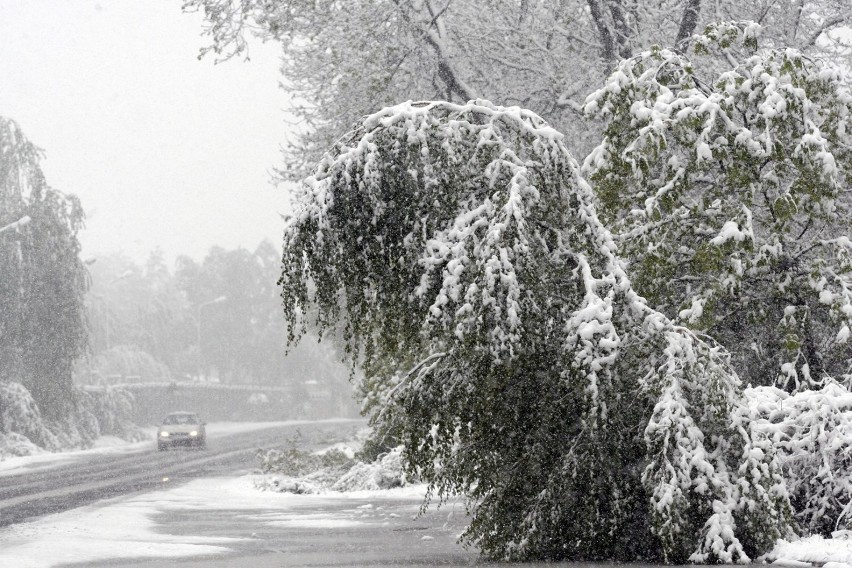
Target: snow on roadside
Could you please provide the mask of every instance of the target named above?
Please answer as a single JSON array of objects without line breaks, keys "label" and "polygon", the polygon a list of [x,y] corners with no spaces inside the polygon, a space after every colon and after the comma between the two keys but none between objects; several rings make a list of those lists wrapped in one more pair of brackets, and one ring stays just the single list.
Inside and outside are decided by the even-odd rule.
[{"label": "snow on roadside", "polygon": [[[382,520],[374,514],[384,499],[411,501],[412,514],[416,513],[425,493],[424,486],[410,486],[393,490],[371,491],[304,496],[282,493],[261,493],[256,490],[251,476],[199,479],[180,486],[126,498],[120,498],[46,517],[32,522],[13,525],[0,530],[0,566],[13,566],[21,568],[48,568],[69,563],[91,563],[99,560],[141,558],[173,558],[224,553],[252,539],[163,534],[164,527],[157,527],[156,516],[165,513],[179,511],[205,511],[228,510],[252,522],[268,526],[316,528],[346,528]],[[352,507],[328,510],[327,504],[353,500]],[[371,516],[364,513],[364,507],[370,507]],[[368,505],[362,505],[363,500],[372,501]],[[380,503],[374,509],[372,502]]]},{"label": "snow on roadside", "polygon": [[124,501],[110,502],[106,505],[93,505],[50,516],[31,522],[13,525],[0,531],[0,566],[13,566],[21,568],[46,568],[67,563],[82,563],[105,559],[147,557],[172,558],[225,552],[229,550],[225,545],[234,539],[166,535],[155,532],[156,524],[152,518],[158,511],[157,502],[149,500],[158,497],[167,503],[169,499],[167,490]]},{"label": "snow on roadside", "polygon": [[852,540],[847,540],[846,534],[839,538],[828,539],[815,535],[792,541],[778,541],[774,549],[763,558],[775,565],[787,566],[816,565],[825,568],[852,568]]}]

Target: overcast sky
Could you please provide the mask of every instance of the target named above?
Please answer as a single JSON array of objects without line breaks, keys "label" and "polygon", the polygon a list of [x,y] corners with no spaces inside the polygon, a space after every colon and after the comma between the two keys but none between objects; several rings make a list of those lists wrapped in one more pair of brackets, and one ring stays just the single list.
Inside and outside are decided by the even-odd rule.
[{"label": "overcast sky", "polygon": [[279,215],[286,207],[285,189],[271,186],[269,170],[280,165],[279,147],[286,134],[285,114],[286,96],[278,87],[278,51],[273,44],[253,46],[250,63],[235,59],[215,66],[211,58],[197,60],[198,50],[207,40],[201,37],[201,16],[181,13],[181,0],[0,0],[0,115],[16,120],[29,138],[46,152],[43,168],[50,186],[80,196],[87,214],[87,227],[81,236],[84,257],[120,250],[137,260],[144,260],[152,249],[159,245],[170,258],[183,253],[201,259],[212,244],[253,249],[265,236],[280,246],[281,221]]}]

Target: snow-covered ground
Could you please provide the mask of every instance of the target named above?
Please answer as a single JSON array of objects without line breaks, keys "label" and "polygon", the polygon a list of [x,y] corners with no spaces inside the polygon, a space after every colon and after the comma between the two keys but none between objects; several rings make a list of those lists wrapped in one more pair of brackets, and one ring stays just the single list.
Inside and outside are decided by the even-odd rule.
[{"label": "snow-covered ground", "polygon": [[[164,489],[131,497],[110,500],[0,530],[0,566],[23,568],[47,568],[72,563],[92,563],[97,561],[148,558],[166,559],[226,553],[253,539],[249,537],[201,536],[193,535],[191,525],[179,534],[168,534],[156,523],[159,515],[192,511],[225,511],[259,527],[346,529],[383,521],[383,503],[405,501],[410,502],[412,512],[416,511],[424,496],[425,486],[415,485],[390,490],[302,495],[257,491],[253,475],[238,477],[209,478],[192,481],[182,486],[170,487],[164,479]],[[785,566],[809,566],[813,563],[824,568],[849,568],[852,564],[852,540],[828,540],[812,537],[795,542],[780,542],[768,559]],[[398,514],[385,513],[386,521]],[[426,534],[420,538],[432,540],[432,536]]]},{"label": "snow-covered ground", "polygon": [[844,537],[831,539],[827,539],[817,536],[811,536],[792,542],[779,541],[774,550],[767,556],[767,560],[774,560],[773,564],[777,564],[787,566],[816,565],[822,568],[850,568],[852,564],[852,540],[848,540]]},{"label": "snow-covered ground", "polygon": [[[179,534],[172,534],[157,521],[163,515],[186,512],[226,511],[257,527],[344,529],[385,521],[396,515],[383,510],[382,503],[405,501],[415,513],[424,496],[425,486],[414,485],[388,490],[339,492],[326,491],[313,495],[299,495],[257,490],[257,484],[264,476],[250,475],[238,477],[203,478],[177,486],[164,477],[161,490],[110,500],[0,529],[0,567],[44,568],[66,564],[137,558],[173,558],[223,554],[250,543],[252,532],[233,533],[229,536],[206,536],[193,533],[193,526],[183,526]],[[795,567],[816,565],[824,568],[852,568],[852,539],[843,534],[834,539],[810,537],[791,542],[780,541],[774,550],[761,559],[774,564]],[[109,437],[102,438],[94,448],[80,451],[13,458],[0,462],[0,477],[23,471],[36,471],[95,454],[112,454],[150,451],[155,429],[151,428],[149,441],[132,443]],[[294,421],[269,423],[212,423],[207,427],[210,439],[275,426],[301,424]],[[348,444],[337,444],[335,448],[350,452]]]},{"label": "snow-covered ground", "polygon": [[[149,451],[156,440],[156,426],[141,429],[148,434],[148,440],[140,442],[128,442],[112,436],[104,436],[98,439],[93,448],[88,449],[54,453],[46,452],[30,456],[16,457],[10,457],[0,461],[0,477],[5,475],[18,474],[25,470],[34,471],[54,467],[60,464],[83,459],[97,454],[108,455],[122,454]],[[278,426],[297,425],[308,421],[298,421],[260,422],[220,422],[210,423],[206,426],[208,439],[215,439],[224,436]]]},{"label": "snow-covered ground", "polygon": [[[159,514],[183,511],[229,510],[261,526],[320,528],[354,527],[365,522],[366,508],[370,509],[370,522],[375,522],[375,509],[379,509],[383,500],[409,500],[415,512],[424,495],[424,486],[411,486],[393,490],[312,495],[262,492],[255,489],[252,476],[197,479],[181,486],[143,494],[130,498],[116,499],[54,515],[32,522],[15,525],[0,530],[0,566],[24,568],[45,568],[70,563],[87,563],[109,559],[152,558],[174,558],[227,552],[237,543],[251,539],[164,534],[158,531],[155,519]],[[328,507],[333,502],[339,503],[357,500],[358,506],[354,508]],[[365,498],[377,504],[360,505]],[[305,508],[323,513],[306,513]]]}]

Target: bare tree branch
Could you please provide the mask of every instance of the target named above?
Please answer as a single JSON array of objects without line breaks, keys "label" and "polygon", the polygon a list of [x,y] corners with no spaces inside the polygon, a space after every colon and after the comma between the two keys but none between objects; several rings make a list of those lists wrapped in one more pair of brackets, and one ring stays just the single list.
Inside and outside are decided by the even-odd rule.
[{"label": "bare tree branch", "polygon": [[[472,100],[478,98],[474,90],[461,79],[451,63],[442,34],[444,29],[441,17],[443,13],[449,5],[449,1],[441,11],[436,11],[432,6],[431,2],[427,1],[427,7],[430,18],[427,26],[421,26],[412,20],[402,0],[394,0],[402,17],[417,30],[423,39],[434,51],[438,57],[438,75],[447,87],[449,94],[455,94],[465,101]],[[414,9],[423,9],[422,4],[416,3]]]},{"label": "bare tree branch", "polygon": [[812,47],[816,42],[820,35],[837,25],[849,20],[852,15],[852,13],[845,13],[847,14],[840,15],[826,21],[810,36],[805,44],[808,47]]}]

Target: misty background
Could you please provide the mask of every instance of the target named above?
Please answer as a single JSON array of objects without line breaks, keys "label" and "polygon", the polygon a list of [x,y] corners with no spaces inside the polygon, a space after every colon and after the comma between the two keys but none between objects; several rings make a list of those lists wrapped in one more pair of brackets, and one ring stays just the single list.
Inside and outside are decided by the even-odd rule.
[{"label": "misty background", "polygon": [[216,65],[210,56],[199,61],[201,15],[182,13],[180,1],[135,2],[127,0],[68,1],[56,0],[34,3],[22,0],[0,2],[0,73],[4,79],[0,94],[0,113],[16,120],[28,138],[46,151],[41,165],[52,188],[79,196],[87,217],[80,235],[83,258],[120,251],[140,263],[158,246],[169,263],[182,253],[200,261],[213,245],[253,250],[264,238],[279,247],[282,229],[280,214],[287,211],[287,192],[270,184],[270,171],[280,163],[279,147],[291,128],[286,121],[287,93],[278,86],[278,46],[253,43],[249,61],[238,59]]},{"label": "misty background", "polygon": [[73,367],[74,383],[84,385],[183,383],[272,385],[288,390],[290,399],[337,406],[351,402],[349,374],[334,346],[309,337],[288,353],[277,288],[283,215],[288,211],[287,188],[272,184],[272,170],[281,160],[278,148],[293,126],[287,117],[288,95],[277,83],[280,47],[254,42],[248,57],[216,64],[210,56],[199,61],[201,15],[182,13],[180,1],[137,2],[122,0],[28,2],[13,0],[0,3],[0,76],[5,77],[0,94],[0,114],[14,118],[27,138],[44,150],[40,165],[51,188],[78,196],[86,217],[79,238],[90,280],[85,302],[89,348]]}]

